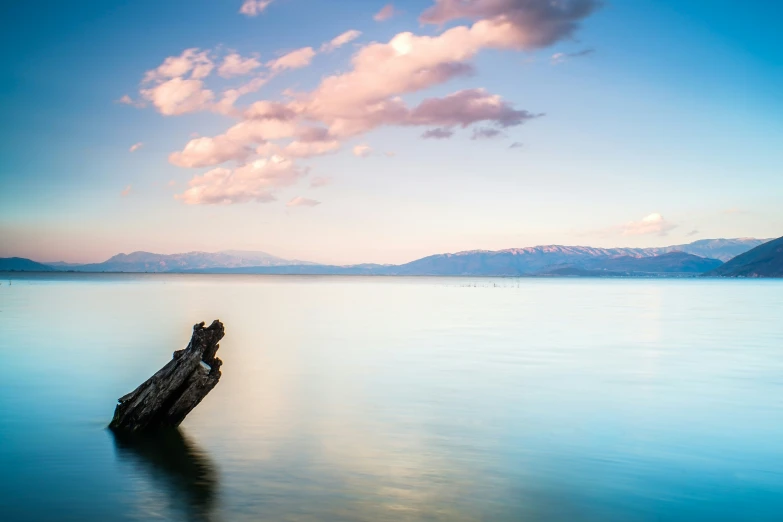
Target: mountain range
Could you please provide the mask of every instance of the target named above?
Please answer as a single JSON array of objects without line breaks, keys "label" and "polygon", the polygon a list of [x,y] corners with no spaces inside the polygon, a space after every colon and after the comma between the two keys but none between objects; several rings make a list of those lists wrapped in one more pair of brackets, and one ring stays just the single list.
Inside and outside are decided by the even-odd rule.
[{"label": "mountain range", "polygon": [[44,264],[21,258],[0,258],[0,270],[104,272],[248,273],[265,274],[404,275],[480,275],[513,276],[529,275],[550,276],[695,275],[718,270],[722,263],[765,243],[765,240],[750,238],[699,240],[689,244],[649,248],[597,248],[593,247],[550,245],[494,251],[478,250],[434,255],[398,265],[363,264],[342,266],[317,264],[305,261],[284,259],[264,252],[229,250],[214,253],[194,252],[167,255],[143,252],[116,255],[101,263],[75,264],[61,262]]}]

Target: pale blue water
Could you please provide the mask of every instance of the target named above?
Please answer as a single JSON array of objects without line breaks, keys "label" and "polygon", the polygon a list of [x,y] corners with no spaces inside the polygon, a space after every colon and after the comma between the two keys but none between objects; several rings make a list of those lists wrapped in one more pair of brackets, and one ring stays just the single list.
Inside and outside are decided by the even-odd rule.
[{"label": "pale blue water", "polygon": [[[5,275],[0,278],[0,521],[78,520],[351,521],[781,521],[783,512],[783,281],[302,277],[284,276],[108,275]],[[140,445],[124,445],[105,430],[117,399],[143,381],[187,343],[193,323],[220,318],[228,331],[219,353],[224,362],[222,382],[184,422],[181,435]]]}]

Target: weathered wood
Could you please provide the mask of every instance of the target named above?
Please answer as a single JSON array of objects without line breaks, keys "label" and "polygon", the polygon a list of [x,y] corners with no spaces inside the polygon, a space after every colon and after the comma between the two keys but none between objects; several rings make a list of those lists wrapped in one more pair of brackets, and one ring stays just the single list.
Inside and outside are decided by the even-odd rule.
[{"label": "weathered wood", "polygon": [[117,432],[139,432],[178,426],[185,418],[215,386],[221,377],[220,368],[223,362],[215,356],[219,347],[218,342],[224,337],[224,325],[216,319],[210,326],[205,328],[203,322],[194,326],[191,341],[184,350],[175,351],[172,360],[132,392],[120,398],[109,427]]}]

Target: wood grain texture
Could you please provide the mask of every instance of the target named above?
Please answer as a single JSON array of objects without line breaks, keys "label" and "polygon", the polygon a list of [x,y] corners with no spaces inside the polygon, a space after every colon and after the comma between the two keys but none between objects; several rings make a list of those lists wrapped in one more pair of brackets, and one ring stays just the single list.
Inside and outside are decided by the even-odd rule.
[{"label": "wood grain texture", "polygon": [[119,432],[139,432],[178,426],[185,418],[217,384],[221,376],[220,368],[223,362],[216,356],[218,344],[225,334],[224,325],[216,319],[209,327],[205,327],[203,322],[194,326],[191,341],[184,350],[175,351],[171,361],[133,391],[119,399],[109,428]]}]

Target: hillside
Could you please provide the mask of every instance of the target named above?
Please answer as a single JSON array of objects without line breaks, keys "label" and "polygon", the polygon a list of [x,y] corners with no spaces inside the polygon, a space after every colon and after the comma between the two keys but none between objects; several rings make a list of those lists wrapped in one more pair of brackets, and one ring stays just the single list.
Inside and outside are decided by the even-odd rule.
[{"label": "hillside", "polygon": [[733,259],[705,275],[709,276],[732,277],[775,278],[783,277],[783,236],[761,245]]},{"label": "hillside", "polygon": [[55,270],[54,268],[25,258],[13,257],[9,258],[0,258],[0,271],[35,271],[39,272],[44,271],[51,271]]},{"label": "hillside", "polygon": [[689,244],[677,245],[662,248],[660,253],[679,251],[706,258],[718,259],[725,262],[756,247],[770,240],[767,239],[745,238],[735,238],[733,239],[710,239],[698,240]]}]

